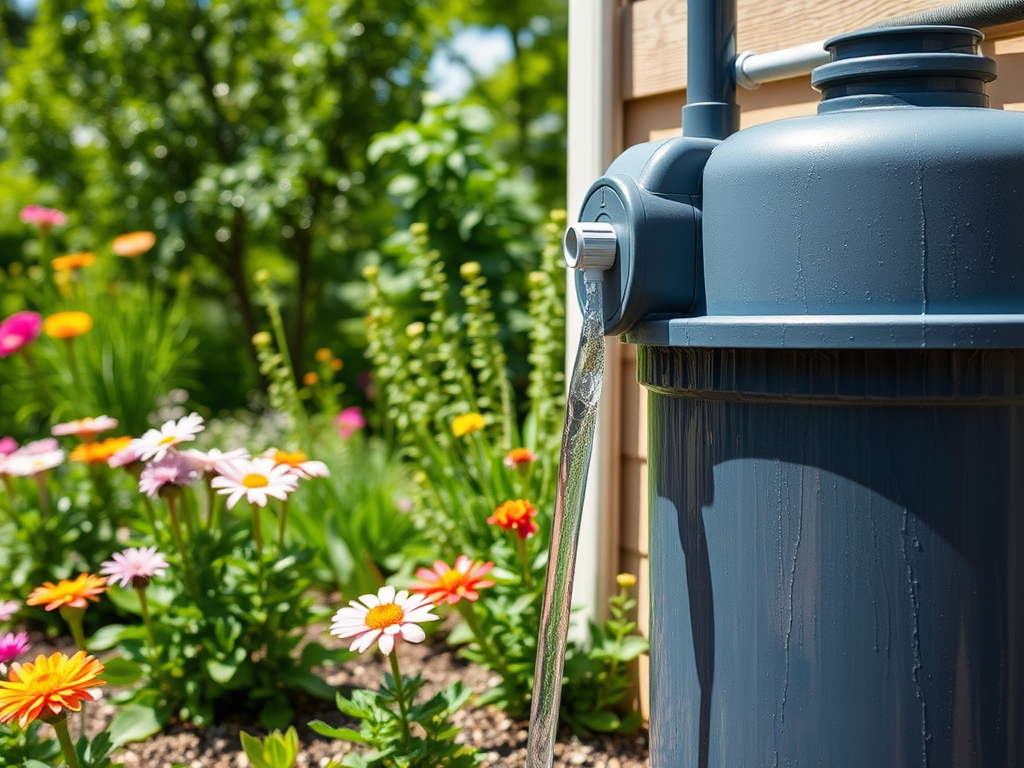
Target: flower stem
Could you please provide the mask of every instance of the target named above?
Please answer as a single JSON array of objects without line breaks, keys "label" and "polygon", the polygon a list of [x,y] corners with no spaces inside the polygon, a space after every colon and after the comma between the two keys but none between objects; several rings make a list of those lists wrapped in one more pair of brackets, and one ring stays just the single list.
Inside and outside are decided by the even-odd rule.
[{"label": "flower stem", "polygon": [[22,347],[18,351],[32,372],[34,378],[49,401],[54,405],[58,402],[45,378],[38,367],[29,349]]},{"label": "flower stem", "polygon": [[217,513],[217,496],[211,485],[211,478],[207,475],[205,483],[207,490],[207,514],[206,529],[208,533],[212,532]]},{"label": "flower stem", "polygon": [[456,605],[457,608],[469,627],[482,651],[493,668],[506,680],[511,677],[511,673],[504,659],[497,653],[485,634],[473,609],[472,603],[461,599]]},{"label": "flower stem", "polygon": [[157,647],[154,628],[148,606],[148,602],[145,587],[136,587],[136,591],[138,595],[140,603],[140,607],[149,638],[152,649],[155,651]]},{"label": "flower stem", "polygon": [[147,495],[143,494],[142,497],[149,522],[154,536],[157,534],[157,528],[155,514],[151,500]]},{"label": "flower stem", "polygon": [[251,503],[252,517],[252,532],[258,555],[262,562],[263,551],[264,547],[260,515],[260,508],[256,503]]},{"label": "flower stem", "polygon": [[281,501],[281,510],[279,518],[278,543],[279,549],[283,548],[285,535],[287,526],[288,510],[288,501],[286,499]]},{"label": "flower stem", "polygon": [[180,555],[188,584],[194,594],[196,591],[196,585],[182,535],[180,522],[177,510],[176,502],[173,496],[169,495],[165,499],[167,503],[172,525],[172,532],[176,546]]},{"label": "flower stem", "polygon": [[86,651],[86,641],[81,617],[70,617],[67,619],[73,639],[78,650]]},{"label": "flower stem", "polygon": [[400,712],[403,734],[403,744],[407,749],[409,745],[410,733],[402,679],[397,656],[397,645],[389,656],[392,674],[395,684],[395,693]]},{"label": "flower stem", "polygon": [[525,583],[528,589],[533,589],[533,581],[527,549],[526,542],[524,538],[519,537],[517,532],[513,532],[517,540],[517,550],[523,570]]},{"label": "flower stem", "polygon": [[44,517],[50,517],[51,511],[50,502],[45,482],[45,472],[38,472],[32,476],[38,488],[40,507]]},{"label": "flower stem", "polygon": [[80,763],[69,733],[65,717],[52,723],[52,725],[57,735],[61,748],[64,753],[68,768],[81,768]]}]

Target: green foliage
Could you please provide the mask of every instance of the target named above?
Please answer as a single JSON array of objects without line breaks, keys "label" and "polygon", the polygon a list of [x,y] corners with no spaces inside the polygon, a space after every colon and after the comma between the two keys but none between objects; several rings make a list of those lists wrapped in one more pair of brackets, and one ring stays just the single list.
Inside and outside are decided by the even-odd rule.
[{"label": "green foliage", "polygon": [[191,333],[188,313],[189,277],[183,273],[171,292],[153,284],[142,255],[134,261],[136,280],[119,278],[120,258],[98,247],[95,264],[70,271],[52,269],[50,247],[45,237],[39,241],[38,264],[15,262],[20,267],[6,281],[0,307],[4,315],[23,310],[35,311],[45,316],[68,311],[85,312],[92,320],[91,329],[76,338],[58,341],[43,334],[36,342],[0,362],[5,373],[3,410],[24,427],[46,421],[51,423],[104,413],[119,420],[122,431],[142,433],[162,394],[175,387],[187,385],[197,338]]},{"label": "green foliage", "polygon": [[[372,245],[393,214],[378,176],[369,172],[365,153],[372,135],[417,114],[434,25],[425,22],[423,5],[412,0],[308,1],[299,7],[270,0],[214,0],[208,3],[78,2],[59,1],[40,4],[25,48],[3,47],[6,84],[0,106],[7,159],[0,167],[0,178],[35,177],[53,204],[85,210],[80,220],[87,240],[102,240],[126,230],[154,228],[160,236],[159,261],[163,276],[189,266],[204,305],[198,314],[221,319],[205,333],[211,353],[204,362],[227,378],[248,361],[240,342],[259,330],[249,276],[256,267],[267,267],[288,289],[289,345],[298,360],[311,333],[319,344],[337,333],[335,321],[350,311],[334,297],[340,285],[353,278],[353,256]],[[210,385],[210,396],[223,395]]]},{"label": "green foliage", "polygon": [[421,676],[401,677],[397,686],[395,676],[386,674],[379,691],[356,689],[350,699],[338,694],[337,702],[340,712],[359,721],[359,730],[331,727],[321,721],[312,721],[309,726],[319,734],[364,745],[368,750],[362,754],[353,751],[345,755],[340,765],[350,768],[472,768],[483,760],[475,750],[455,741],[460,729],[452,724],[452,718],[473,693],[459,681],[420,703],[415,703],[415,697],[425,683]]},{"label": "green foliage", "polygon": [[[116,643],[123,657],[138,666],[143,683],[124,700],[151,712],[152,722],[162,725],[174,717],[204,725],[240,710],[256,714],[267,727],[284,727],[291,721],[291,694],[298,690],[328,698],[332,693],[311,670],[326,661],[348,657],[344,652],[330,652],[314,642],[297,652],[304,628],[317,617],[308,594],[311,551],[283,549],[263,553],[255,546],[246,522],[236,521],[223,536],[194,529],[186,544],[190,568],[179,556],[168,559],[175,563],[175,577],[148,587],[146,607],[151,615],[153,634],[137,624],[107,629],[102,638],[91,643],[96,648]],[[108,593],[122,611],[145,617],[146,611],[135,592],[114,588]]]},{"label": "green foliage", "polygon": [[244,751],[254,768],[293,768],[298,754],[299,744],[297,731],[291,726],[285,733],[275,730],[262,739],[256,738],[243,731],[240,735],[241,743]]},{"label": "green foliage", "polygon": [[601,625],[590,624],[591,643],[589,649],[582,653],[578,652],[566,657],[565,676],[571,683],[571,700],[562,699],[560,715],[576,732],[632,732],[641,725],[640,711],[633,706],[623,706],[632,685],[627,665],[649,650],[649,642],[637,633],[637,624],[629,619],[629,614],[636,609],[636,600],[629,596],[628,587],[635,583],[635,577],[623,573],[619,576],[620,592],[609,599],[610,618]]},{"label": "green foliage", "polygon": [[35,760],[45,766],[55,761],[60,753],[60,748],[56,740],[51,738],[42,738],[40,732],[44,726],[38,722],[31,722],[25,730],[14,725],[0,724],[0,768],[21,768],[27,762]]}]

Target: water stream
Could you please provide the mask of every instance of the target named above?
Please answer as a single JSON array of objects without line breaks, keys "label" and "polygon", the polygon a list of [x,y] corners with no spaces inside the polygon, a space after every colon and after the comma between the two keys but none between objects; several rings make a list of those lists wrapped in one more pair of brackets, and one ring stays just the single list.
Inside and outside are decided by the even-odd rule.
[{"label": "water stream", "polygon": [[557,728],[564,660],[570,617],[571,595],[582,509],[605,365],[605,354],[601,282],[585,282],[586,294],[581,338],[569,389],[559,468],[558,483],[541,619],[526,761],[527,768],[551,768]]}]

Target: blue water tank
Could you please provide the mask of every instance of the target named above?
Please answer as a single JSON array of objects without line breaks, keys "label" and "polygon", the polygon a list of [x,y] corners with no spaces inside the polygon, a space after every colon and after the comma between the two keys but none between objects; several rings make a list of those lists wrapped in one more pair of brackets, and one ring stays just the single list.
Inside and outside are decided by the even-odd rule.
[{"label": "blue water tank", "polygon": [[823,97],[817,116],[779,121],[738,132],[712,150],[700,187],[703,249],[693,256],[694,298],[685,314],[641,322],[626,335],[639,346],[639,379],[650,391],[651,755],[653,768],[785,766],[980,768],[1024,765],[1024,117],[988,108],[985,84],[995,76],[994,62],[979,54],[980,32],[958,27],[910,27],[853,33],[827,42],[833,58],[812,76]]}]

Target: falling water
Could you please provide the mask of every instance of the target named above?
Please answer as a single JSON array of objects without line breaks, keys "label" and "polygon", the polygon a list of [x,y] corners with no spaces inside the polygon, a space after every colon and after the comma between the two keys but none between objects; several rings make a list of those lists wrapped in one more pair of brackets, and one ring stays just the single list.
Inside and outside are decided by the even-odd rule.
[{"label": "falling water", "polygon": [[526,763],[527,768],[551,768],[557,728],[564,660],[570,616],[571,595],[582,509],[605,365],[604,329],[601,282],[585,282],[586,294],[582,332],[568,395],[558,479],[558,486],[541,619]]}]

